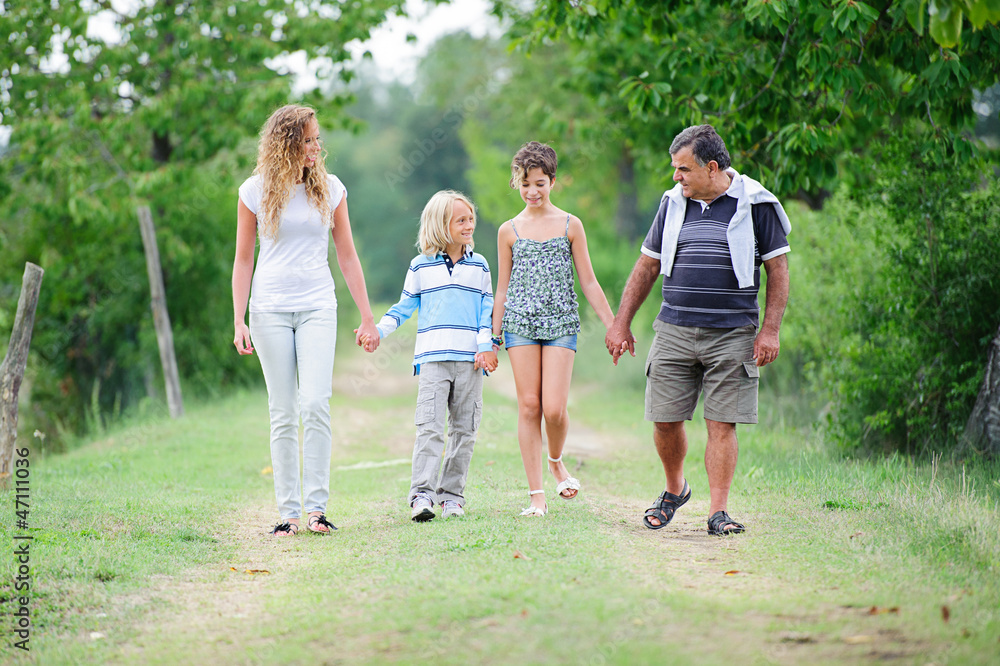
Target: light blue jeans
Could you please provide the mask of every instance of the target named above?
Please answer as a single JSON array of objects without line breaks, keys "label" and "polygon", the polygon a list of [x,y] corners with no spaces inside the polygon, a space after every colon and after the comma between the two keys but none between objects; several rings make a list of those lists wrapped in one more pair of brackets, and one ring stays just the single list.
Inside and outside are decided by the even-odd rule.
[{"label": "light blue jeans", "polygon": [[[301,518],[304,498],[305,512],[325,512],[329,491],[332,432],[330,420],[330,401],[332,394],[332,374],[335,352],[337,317],[335,308],[298,312],[250,312],[251,339],[261,364],[268,392],[271,457],[277,504],[282,521]],[[303,427],[302,472],[300,483],[298,430],[300,412]]]}]

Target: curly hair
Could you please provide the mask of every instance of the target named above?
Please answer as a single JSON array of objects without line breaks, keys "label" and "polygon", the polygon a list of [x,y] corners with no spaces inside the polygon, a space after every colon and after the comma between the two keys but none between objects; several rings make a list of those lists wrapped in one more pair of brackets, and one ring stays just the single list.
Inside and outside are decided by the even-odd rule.
[{"label": "curly hair", "polygon": [[260,175],[263,193],[258,225],[262,237],[275,239],[283,212],[294,191],[294,185],[304,181],[308,201],[319,210],[321,217],[331,230],[334,225],[333,210],[330,205],[328,180],[325,168],[325,149],[312,167],[303,167],[305,126],[317,116],[312,108],[296,105],[287,105],[278,109],[270,116],[261,129],[256,166],[253,173]]},{"label": "curly hair", "polygon": [[551,179],[555,178],[558,162],[557,155],[552,147],[537,141],[531,141],[524,144],[515,155],[511,164],[511,177],[509,184],[512,189],[517,189],[520,184],[527,176],[528,171],[534,168],[539,168]]}]

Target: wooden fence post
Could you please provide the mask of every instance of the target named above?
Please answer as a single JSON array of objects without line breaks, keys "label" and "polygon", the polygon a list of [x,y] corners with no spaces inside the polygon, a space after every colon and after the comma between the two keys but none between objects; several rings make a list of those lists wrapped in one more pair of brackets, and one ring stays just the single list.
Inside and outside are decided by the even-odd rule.
[{"label": "wooden fence post", "polygon": [[42,268],[32,263],[26,263],[24,275],[9,345],[6,355],[0,367],[0,484],[6,485],[11,477],[17,431],[18,411],[18,396],[26,366],[41,283],[44,272]]},{"label": "wooden fence post", "polygon": [[147,268],[151,293],[151,304],[160,357],[166,388],[168,406],[171,418],[183,417],[184,411],[170,321],[165,298],[165,292],[154,226],[149,206],[139,206],[137,210],[147,263]]}]

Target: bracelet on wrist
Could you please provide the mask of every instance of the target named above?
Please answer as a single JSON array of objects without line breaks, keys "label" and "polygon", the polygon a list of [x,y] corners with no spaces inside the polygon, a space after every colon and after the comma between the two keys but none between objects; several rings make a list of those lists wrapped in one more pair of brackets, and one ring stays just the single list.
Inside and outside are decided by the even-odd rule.
[{"label": "bracelet on wrist", "polygon": [[498,335],[496,336],[492,336],[491,340],[493,344],[499,347],[503,346],[503,340],[502,336]]}]

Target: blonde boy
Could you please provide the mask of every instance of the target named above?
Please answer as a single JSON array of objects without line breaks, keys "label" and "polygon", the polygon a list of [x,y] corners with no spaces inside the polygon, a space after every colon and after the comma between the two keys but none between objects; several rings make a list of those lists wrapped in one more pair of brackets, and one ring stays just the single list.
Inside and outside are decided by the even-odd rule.
[{"label": "blonde boy", "polygon": [[[390,308],[377,325],[380,339],[390,334],[414,313],[419,313],[413,366],[419,382],[415,423],[417,431],[413,455],[411,486],[408,497],[413,521],[421,522],[433,519],[435,502],[441,505],[443,518],[464,516],[464,491],[482,410],[482,370],[493,371],[498,363],[491,335],[493,300],[490,271],[486,258],[472,251],[476,212],[471,201],[460,193],[446,189],[433,195],[422,212],[417,244],[421,253],[410,262],[399,302]],[[445,418],[448,422],[448,445],[445,451]]]}]

